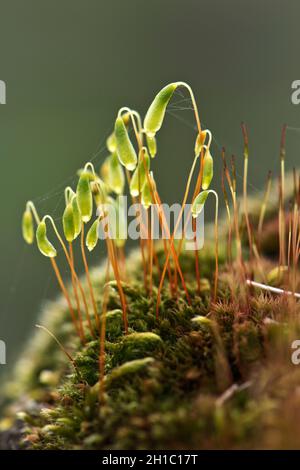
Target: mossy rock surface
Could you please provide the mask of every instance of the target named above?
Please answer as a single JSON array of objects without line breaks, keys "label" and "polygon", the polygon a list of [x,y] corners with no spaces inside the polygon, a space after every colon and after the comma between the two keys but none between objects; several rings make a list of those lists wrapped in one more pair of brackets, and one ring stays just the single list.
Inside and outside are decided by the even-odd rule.
[{"label": "mossy rock surface", "polygon": [[[200,263],[202,275],[200,295],[195,280],[194,254],[187,252],[180,258],[191,299],[189,306],[181,287],[177,300],[170,296],[168,281],[164,287],[159,318],[155,318],[156,287],[151,296],[143,287],[139,252],[133,252],[128,259],[127,279],[124,288],[128,304],[129,335],[124,335],[118,292],[114,281],[110,283],[106,324],[104,402],[99,405],[99,338],[93,339],[87,335],[88,341],[83,347],[75,335],[64,300],[60,299],[46,306],[40,322],[53,331],[74,358],[77,372],[60,351],[55,342],[42,331],[37,331],[16,367],[13,377],[3,388],[3,417],[0,423],[0,441],[2,448],[69,449],[167,449],[248,448],[300,448],[300,367],[291,363],[291,343],[300,337],[299,306],[293,300],[253,291],[249,292],[245,302],[245,288],[238,278],[235,265],[228,267],[221,250],[221,270],[217,303],[211,303],[210,288],[213,276],[214,257],[212,246],[200,252]],[[104,280],[104,269],[94,269],[93,277],[100,313]],[[266,270],[273,266],[271,262],[263,260]],[[159,276],[154,271],[154,287]],[[158,252],[158,258],[163,262],[163,253]]]}]

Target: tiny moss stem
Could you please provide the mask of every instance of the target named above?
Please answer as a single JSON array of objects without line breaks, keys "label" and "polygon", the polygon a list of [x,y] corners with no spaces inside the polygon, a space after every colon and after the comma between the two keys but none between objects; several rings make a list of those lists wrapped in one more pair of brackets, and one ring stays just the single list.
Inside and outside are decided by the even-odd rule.
[{"label": "tiny moss stem", "polygon": [[85,293],[77,274],[75,269],[72,264],[68,251],[64,242],[58,231],[54,221],[52,217],[48,215],[44,216],[44,220],[48,219],[50,222],[59,241],[62,247],[69,266],[71,271],[71,273],[74,277],[75,278],[80,290],[81,295],[84,303],[86,314],[87,319],[90,331],[92,336],[94,337],[94,333],[91,322],[89,312],[88,305],[86,299]]},{"label": "tiny moss stem", "polygon": [[120,271],[122,279],[126,281],[127,274],[126,273],[126,257],[124,247],[118,247],[117,252],[118,256],[120,259],[120,264],[121,268]]},{"label": "tiny moss stem", "polygon": [[[172,251],[172,255],[175,265],[175,274],[177,269],[177,271],[181,280],[182,285],[186,295],[189,303],[190,303],[190,298],[189,294],[184,278],[180,265],[179,260],[174,244],[171,244],[171,240],[169,246],[170,247]],[[166,231],[168,239],[170,239],[170,233],[168,227],[162,207],[162,205],[161,200],[157,191],[156,192],[155,190],[154,195],[155,206],[157,210],[160,209],[161,219],[161,229]],[[169,272],[169,277],[171,277],[171,272]],[[165,253],[167,253],[168,255],[168,253],[165,249]],[[170,267],[169,265],[169,269],[170,271]]]},{"label": "tiny moss stem", "polygon": [[[228,224],[228,230],[227,251],[227,260],[230,265],[232,261],[232,226],[231,215],[228,197],[227,192],[225,186],[225,180],[224,182],[225,174],[224,170],[223,168],[222,175],[222,179],[221,183],[224,200],[226,209]],[[222,149],[223,153],[224,149]]]},{"label": "tiny moss stem", "polygon": [[247,184],[248,186],[248,171],[249,151],[248,136],[245,124],[243,123],[241,124],[244,142],[244,164],[243,187],[243,198],[244,212],[246,223],[247,228],[248,238],[250,253],[250,258],[251,260],[253,255],[252,246],[252,232],[249,218],[248,203]]},{"label": "tiny moss stem", "polygon": [[[84,223],[82,223],[81,236],[80,242],[81,250],[82,257],[84,265],[89,291],[92,304],[96,323],[97,329],[99,331],[100,326],[99,322],[99,318],[95,299],[94,292],[90,276],[88,264],[85,252],[84,243]],[[91,330],[93,329],[90,320],[89,321],[89,325]]]},{"label": "tiny moss stem", "polygon": [[101,321],[100,336],[100,341],[99,364],[99,403],[103,405],[104,399],[104,389],[105,367],[105,350],[106,328],[106,319],[107,307],[109,295],[109,285],[108,285],[110,274],[110,262],[108,256],[107,263],[105,279],[106,280],[103,295],[103,301]]},{"label": "tiny moss stem", "polygon": [[[67,302],[70,313],[75,329],[84,345],[85,340],[84,333],[78,326],[75,313],[66,287],[63,281],[60,271],[56,262],[54,258],[50,258],[50,260],[53,270],[63,294]],[[40,223],[40,218],[33,202],[29,200],[26,205],[27,209],[32,211],[32,213],[38,226]],[[54,223],[55,233],[57,233],[57,231]],[[51,223],[52,221],[50,217]]]},{"label": "tiny moss stem", "polygon": [[50,258],[51,263],[55,274],[61,289],[64,295],[67,302],[71,317],[76,331],[81,338],[80,332],[78,328],[76,318],[69,295],[64,283],[57,264],[54,258]]},{"label": "tiny moss stem", "polygon": [[123,315],[123,319],[125,334],[128,334],[128,327],[127,310],[127,306],[125,297],[120,277],[118,264],[115,255],[113,243],[109,236],[109,234],[107,234],[105,238],[106,240],[108,256],[109,256],[110,262],[114,272],[114,276],[116,280],[120,298],[122,309]]},{"label": "tiny moss stem", "polygon": [[286,129],[286,125],[284,125],[282,130],[280,146],[280,176],[279,199],[280,199],[279,206],[279,229],[280,233],[279,237],[280,247],[280,265],[286,265],[286,248],[285,219],[284,203],[285,199],[285,149]]},{"label": "tiny moss stem", "polygon": [[163,285],[170,256],[176,233],[183,214],[184,208],[186,204],[188,196],[192,178],[197,161],[198,157],[195,157],[189,174],[185,192],[180,212],[170,241],[170,245],[163,269],[159,285],[157,298],[156,309],[156,316],[158,319],[159,313],[159,309],[161,298],[161,292]]},{"label": "tiny moss stem", "polygon": [[195,269],[197,285],[198,294],[200,295],[201,293],[200,275],[199,258],[199,253],[197,241],[196,230],[196,219],[193,219],[192,222],[193,228],[193,232],[195,233],[194,237],[195,253]]},{"label": "tiny moss stem", "polygon": [[298,267],[299,251],[299,215],[297,202],[294,203],[293,218],[293,228],[292,239],[293,267],[292,288],[294,292],[295,292],[297,288]]},{"label": "tiny moss stem", "polygon": [[182,86],[186,88],[188,91],[190,95],[194,111],[196,123],[197,125],[199,136],[201,133],[201,122],[200,120],[198,108],[194,94],[192,89],[187,83],[183,82],[178,82],[178,86]]},{"label": "tiny moss stem", "polygon": [[48,335],[52,337],[57,344],[61,350],[66,356],[71,363],[75,370],[75,371],[79,377],[81,376],[78,368],[77,367],[75,362],[71,355],[65,348],[63,345],[58,339],[49,329],[44,326],[37,324],[35,326],[40,329],[41,329],[47,333]]},{"label": "tiny moss stem", "polygon": [[262,202],[260,213],[258,227],[258,245],[260,249],[260,241],[261,243],[263,225],[266,211],[270,195],[272,183],[272,172],[269,172],[268,175],[267,180],[266,187],[263,199],[263,204]]},{"label": "tiny moss stem", "polygon": [[151,207],[148,212],[148,252],[149,278],[149,284],[150,282],[149,288],[149,292],[151,296],[153,292],[153,240],[153,222],[151,214]]},{"label": "tiny moss stem", "polygon": [[[195,188],[192,199],[192,203],[193,202],[195,198],[199,193],[202,185],[203,173],[203,166],[204,168],[203,161],[204,155],[204,151],[202,148],[199,163],[199,170],[196,183]],[[184,239],[184,235],[189,222],[191,217],[191,209],[190,209],[188,214],[187,215],[184,227],[183,236],[181,240],[179,242],[177,250],[177,255],[179,259],[179,257],[181,253]]]},{"label": "tiny moss stem", "polygon": [[[141,216],[139,212],[139,220],[140,228],[142,235],[139,239],[140,248],[142,260],[143,268],[143,273],[144,285],[146,291],[147,289],[147,269],[144,250],[143,240],[147,233],[147,230],[145,226]],[[126,175],[128,186],[129,187],[130,187],[131,177],[129,172],[127,168],[126,170]],[[131,198],[133,203],[133,204],[137,204],[136,198],[132,196]],[[140,200],[139,200],[138,204],[141,204]]]},{"label": "tiny moss stem", "polygon": [[79,324],[79,331],[80,337],[82,342],[85,343],[85,336],[83,326],[81,309],[80,304],[77,287],[77,283],[73,273],[74,269],[74,260],[73,247],[71,241],[69,244],[69,248],[70,260],[72,264],[73,269],[71,271],[71,275],[73,290],[76,302]]}]

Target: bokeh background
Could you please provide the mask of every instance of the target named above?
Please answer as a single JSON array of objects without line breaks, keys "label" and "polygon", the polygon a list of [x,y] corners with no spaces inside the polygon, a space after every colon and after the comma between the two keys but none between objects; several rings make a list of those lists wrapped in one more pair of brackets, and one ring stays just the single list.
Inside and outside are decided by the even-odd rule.
[{"label": "bokeh background", "polygon": [[[50,212],[58,219],[63,211],[62,190],[68,184],[75,184],[76,170],[90,158],[98,167],[106,154],[105,139],[111,130],[117,110],[123,105],[129,105],[144,113],[155,93],[167,82],[181,80],[189,82],[194,89],[203,122],[212,130],[214,137],[213,147],[216,164],[215,187],[219,186],[220,149],[224,144],[229,155],[236,154],[240,176],[242,172],[242,142],[240,124],[242,120],[247,123],[250,137],[250,189],[255,192],[262,188],[269,168],[278,174],[278,151],[281,125],[287,122],[287,166],[290,170],[299,163],[300,133],[300,107],[291,104],[291,82],[299,78],[299,30],[300,2],[296,0],[108,0],[0,0],[0,79],[7,83],[7,104],[0,107],[1,211],[0,336],[7,343],[8,365],[12,365],[23,343],[33,329],[39,311],[44,301],[53,298],[58,291],[49,263],[32,247],[25,246],[20,233],[20,221],[26,199],[33,199],[41,213]],[[191,161],[194,142],[193,117],[189,102],[178,94],[159,137],[159,154],[153,165],[160,191],[166,201],[173,202],[180,200]],[[99,248],[99,261],[104,252],[104,247]],[[8,368],[0,365],[0,373]]]}]

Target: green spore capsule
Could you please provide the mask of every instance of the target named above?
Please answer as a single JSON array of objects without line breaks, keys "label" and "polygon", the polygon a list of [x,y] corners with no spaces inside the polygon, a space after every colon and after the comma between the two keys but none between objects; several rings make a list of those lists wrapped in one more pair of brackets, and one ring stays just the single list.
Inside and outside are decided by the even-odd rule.
[{"label": "green spore capsule", "polygon": [[108,149],[110,153],[114,153],[116,150],[116,141],[114,132],[107,138],[106,143],[107,149]]},{"label": "green spore capsule", "polygon": [[178,83],[171,83],[163,88],[155,97],[148,110],[145,117],[144,122],[144,127],[146,134],[150,136],[150,137],[155,136],[156,132],[161,128],[165,114],[167,106],[172,96],[178,85]]},{"label": "green spore capsule", "polygon": [[[106,142],[107,149],[108,149],[110,153],[115,153],[117,149],[115,134],[116,133],[112,132],[107,139]],[[125,125],[128,126],[130,119],[130,113],[127,112],[122,115],[122,118]]]},{"label": "green spore capsule", "polygon": [[110,165],[110,161],[111,155],[110,155],[106,157],[100,168],[99,174],[106,186],[107,190],[111,190],[111,188],[109,186],[109,176],[110,168],[109,170]]},{"label": "green spore capsule", "polygon": [[78,205],[81,215],[82,220],[85,224],[87,222],[91,219],[93,208],[93,204],[92,193],[90,185],[90,175],[86,172],[82,172],[79,179],[76,192]]},{"label": "green spore capsule", "polygon": [[197,195],[192,204],[192,214],[193,218],[196,218],[202,211],[208,196],[209,192],[210,191],[203,191]]},{"label": "green spore capsule", "polygon": [[110,157],[109,159],[108,178],[109,185],[112,190],[118,195],[122,194],[124,190],[125,180],[123,169],[118,158],[117,153],[113,153]]},{"label": "green spore capsule", "polygon": [[99,223],[99,219],[96,219],[90,228],[87,234],[86,239],[86,245],[89,251],[91,251],[96,247],[98,240],[98,233]]},{"label": "green spore capsule", "polygon": [[78,205],[77,196],[75,195],[72,199],[71,203],[72,205],[73,212],[74,228],[75,233],[74,234],[74,240],[80,234],[81,230],[81,215],[80,210]]},{"label": "green spore capsule", "polygon": [[203,190],[207,190],[209,187],[213,177],[213,159],[212,157],[209,149],[207,149],[203,160],[203,173],[202,186]]},{"label": "green spore capsule", "polygon": [[148,152],[145,146],[139,151],[139,163],[132,176],[130,184],[130,192],[131,196],[135,197],[139,195],[139,193],[143,190],[147,177],[147,172],[150,168],[150,160]]},{"label": "green spore capsule", "polygon": [[139,190],[140,187],[139,182],[139,176],[140,170],[139,165],[134,172],[131,179],[130,184],[130,193],[132,197],[136,197],[138,196],[140,191]]},{"label": "green spore capsule", "polygon": [[33,217],[31,211],[28,209],[26,209],[23,214],[22,221],[22,232],[24,240],[29,244],[32,244],[34,240],[34,232]]},{"label": "green spore capsule", "polygon": [[36,233],[37,244],[40,251],[44,256],[52,258],[57,256],[57,251],[48,239],[47,236],[47,231],[46,224],[44,220],[42,220],[39,224],[37,228]]},{"label": "green spore capsule", "polygon": [[141,202],[144,208],[147,209],[151,206],[152,202],[151,188],[147,180],[146,179],[142,192]]},{"label": "green spore capsule", "polygon": [[157,144],[155,136],[153,136],[146,134],[146,138],[147,144],[151,158],[153,158],[156,156],[157,150]]},{"label": "green spore capsule", "polygon": [[75,228],[74,219],[73,208],[72,203],[68,203],[64,211],[62,220],[63,224],[63,229],[66,240],[70,243],[75,239]]},{"label": "green spore capsule", "polygon": [[121,116],[118,116],[115,123],[115,128],[116,148],[118,157],[123,166],[125,166],[129,171],[133,171],[135,169],[137,162],[137,157],[136,152],[128,135],[127,129]]}]

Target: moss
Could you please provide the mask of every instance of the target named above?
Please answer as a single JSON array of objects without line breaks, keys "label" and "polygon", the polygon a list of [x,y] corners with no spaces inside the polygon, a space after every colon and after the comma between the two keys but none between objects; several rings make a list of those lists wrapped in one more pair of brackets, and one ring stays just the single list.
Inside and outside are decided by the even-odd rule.
[{"label": "moss", "polygon": [[127,381],[133,381],[137,375],[140,379],[140,375],[147,371],[149,365],[153,363],[154,359],[151,357],[145,357],[142,359],[137,359],[126,362],[120,366],[114,368],[108,376],[107,374],[105,383],[108,390],[118,387],[123,383]]},{"label": "moss", "polygon": [[[13,376],[3,389],[3,418],[0,422],[0,441],[3,447],[22,447],[38,449],[147,449],[172,448],[188,449],[211,448],[283,448],[300,446],[299,396],[300,369],[290,363],[291,342],[300,337],[299,306],[290,300],[252,291],[247,305],[240,295],[241,287],[234,266],[229,268],[225,263],[224,246],[221,246],[221,270],[217,304],[211,304],[210,295],[214,265],[214,254],[209,245],[200,253],[201,279],[201,291],[199,295],[195,279],[194,257],[189,251],[181,254],[181,264],[191,297],[191,306],[187,303],[184,291],[180,289],[177,301],[170,296],[168,281],[164,285],[159,319],[155,319],[156,289],[150,297],[143,287],[139,252],[133,252],[128,260],[128,280],[123,286],[128,304],[129,335],[123,335],[122,313],[116,283],[110,281],[105,344],[105,402],[99,406],[99,338],[91,339],[82,347],[77,340],[65,304],[61,299],[46,306],[40,321],[56,334],[74,358],[78,373],[64,357],[54,341],[42,331],[37,332],[17,365]],[[92,273],[98,305],[101,306],[105,270],[101,267]],[[273,267],[271,260],[261,260],[266,270]],[[159,260],[163,262],[163,251],[157,246]],[[258,277],[257,267],[248,265]]]},{"label": "moss", "polygon": [[156,334],[151,332],[134,332],[122,338],[122,341],[118,345],[118,347],[114,355],[114,363],[112,364],[122,363],[125,361],[131,361],[131,360],[145,357],[145,355],[153,353],[158,350],[162,347],[162,341],[160,337]]}]

